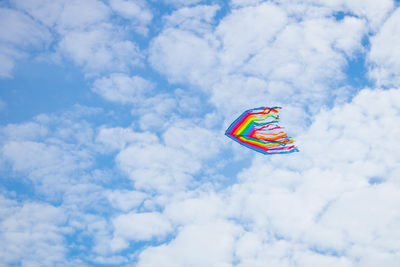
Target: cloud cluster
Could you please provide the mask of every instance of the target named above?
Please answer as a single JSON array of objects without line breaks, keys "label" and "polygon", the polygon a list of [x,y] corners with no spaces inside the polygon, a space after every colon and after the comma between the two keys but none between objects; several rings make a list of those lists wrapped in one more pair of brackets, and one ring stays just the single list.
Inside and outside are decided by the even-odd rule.
[{"label": "cloud cluster", "polygon": [[225,120],[224,126],[228,126],[229,122],[239,115],[242,110],[254,107],[283,105],[287,107],[284,115],[288,120],[288,126],[296,133],[305,129],[311,116],[319,112],[320,107],[336,102],[348,101],[356,90],[346,85],[347,77],[346,68],[350,62],[366,52],[363,42],[370,32],[375,31],[389,13],[392,4],[389,0],[376,8],[371,5],[352,2],[348,3],[329,2],[324,4],[313,1],[300,2],[292,1],[285,1],[279,4],[268,2],[243,4],[233,3],[231,11],[216,24],[214,16],[218,10],[215,6],[201,5],[179,9],[165,18],[166,22],[163,31],[151,42],[149,60],[153,67],[168,78],[172,84],[188,84],[205,92],[216,109],[217,114]]},{"label": "cloud cluster", "polygon": [[[138,44],[128,36],[129,28],[141,34],[146,34],[148,25],[152,19],[152,14],[145,2],[135,3],[128,1],[111,1],[109,6],[99,0],[81,1],[66,1],[62,0],[52,1],[26,1],[12,0],[12,4],[18,10],[2,8],[3,14],[1,24],[4,31],[1,42],[2,52],[2,77],[10,77],[14,60],[24,55],[23,50],[15,50],[20,46],[38,49],[48,57],[52,54],[54,59],[67,58],[83,68],[87,75],[94,75],[112,70],[127,71],[132,67],[141,64],[142,58]],[[44,50],[37,46],[43,42],[52,43],[53,50],[48,51]],[[126,29],[120,25],[117,18],[122,18],[130,21],[131,26]],[[16,29],[10,30],[4,25],[12,25]]]},{"label": "cloud cluster", "polygon": [[130,77],[124,74],[120,73],[114,73],[107,77],[101,78],[95,81],[93,90],[104,98],[110,101],[122,103],[137,103],[143,100],[143,95],[147,92],[152,90],[154,86],[151,82],[146,80],[139,76]]},{"label": "cloud cluster", "polygon": [[39,262],[44,265],[62,264],[66,262],[64,256],[68,250],[63,246],[64,240],[64,235],[69,232],[69,228],[64,228],[67,218],[61,209],[52,206],[44,203],[26,203],[22,205],[14,201],[9,200],[1,196],[1,212],[0,225],[2,230],[0,234],[0,241],[7,246],[2,245],[0,249],[0,257],[3,264],[19,264],[22,266],[37,265]]},{"label": "cloud cluster", "polygon": [[185,124],[181,125],[174,125],[168,128],[164,133],[161,140],[149,133],[144,142],[135,142],[120,151],[116,158],[116,162],[121,169],[129,175],[130,179],[134,180],[136,188],[151,192],[155,191],[167,194],[185,189],[188,185],[193,184],[193,176],[201,172],[205,165],[203,161],[217,156],[220,148],[216,134],[209,130],[190,124]]},{"label": "cloud cluster", "polygon": [[[13,25],[10,29],[0,27],[0,77],[10,77],[16,60],[23,57],[33,57],[40,51],[45,57],[72,63],[86,75],[89,92],[94,92],[112,104],[98,108],[75,105],[67,111],[36,116],[31,121],[0,125],[0,229],[0,262],[25,266],[46,265],[89,266],[99,264],[144,266],[396,266],[400,260],[399,204],[400,160],[396,138],[400,135],[400,97],[396,48],[399,13],[392,1],[331,0],[327,1],[254,1],[232,0],[223,7],[198,1],[161,1],[167,10],[160,18],[156,16],[157,1],[101,0],[82,1],[12,0],[9,7],[0,7],[0,25]],[[225,127],[246,108],[283,105],[282,120],[290,133],[295,133],[300,152],[288,155],[257,155],[222,136]],[[371,88],[355,88],[346,83],[351,75],[347,69],[361,58],[370,79]],[[125,121],[115,119],[125,116]]]},{"label": "cloud cluster", "polygon": [[[64,192],[73,180],[82,179],[77,177],[73,178],[72,174],[79,172],[89,167],[92,163],[92,159],[90,144],[93,137],[93,131],[88,123],[81,121],[76,121],[73,116],[78,114],[85,111],[77,105],[77,110],[70,114],[66,113],[60,116],[53,116],[41,115],[35,118],[32,122],[20,124],[10,124],[5,127],[0,128],[0,134],[4,137],[1,143],[1,158],[9,164],[14,172],[28,178],[36,185],[38,189],[47,195],[55,198],[60,192]],[[89,112],[97,113],[95,109]]]},{"label": "cloud cluster", "polygon": [[[269,160],[262,156],[258,157],[249,168],[242,171],[239,176],[240,182],[213,196],[201,195],[173,201],[165,207],[165,216],[177,223],[183,224],[173,242],[158,247],[146,249],[139,257],[139,266],[154,266],[161,262],[168,262],[170,266],[182,266],[186,265],[201,266],[207,263],[212,266],[231,266],[235,261],[237,266],[261,266],[267,263],[279,266],[292,266],[296,263],[301,266],[325,264],[329,266],[373,266],[382,262],[393,267],[398,260],[398,231],[395,226],[399,215],[395,208],[400,200],[396,195],[399,185],[397,177],[400,170],[399,159],[392,146],[400,127],[391,123],[400,120],[400,113],[397,105],[400,95],[399,90],[381,91],[364,90],[350,103],[324,112],[317,116],[309,130],[297,139],[302,143],[302,154],[292,154],[289,158],[277,157]],[[206,248],[219,253],[207,253],[207,257],[201,253]],[[188,247],[194,254],[182,253]],[[377,140],[386,140],[385,146]]]}]

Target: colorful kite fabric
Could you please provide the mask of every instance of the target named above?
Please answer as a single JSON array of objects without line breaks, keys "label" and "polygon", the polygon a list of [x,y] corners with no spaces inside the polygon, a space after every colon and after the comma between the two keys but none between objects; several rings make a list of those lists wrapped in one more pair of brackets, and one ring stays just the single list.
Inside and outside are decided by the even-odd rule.
[{"label": "colorful kite fabric", "polygon": [[244,113],[230,125],[225,134],[229,137],[243,145],[264,154],[279,154],[297,152],[300,150],[293,144],[294,140],[286,134],[278,124],[279,120],[279,115],[277,114],[282,107],[274,107],[272,108],[264,107],[248,110]]}]

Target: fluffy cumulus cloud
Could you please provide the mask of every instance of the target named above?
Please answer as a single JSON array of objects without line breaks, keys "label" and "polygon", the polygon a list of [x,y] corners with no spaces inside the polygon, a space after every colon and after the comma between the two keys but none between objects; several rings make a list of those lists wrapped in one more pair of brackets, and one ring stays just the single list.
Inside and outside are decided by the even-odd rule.
[{"label": "fluffy cumulus cloud", "polygon": [[0,223],[2,230],[0,236],[2,244],[7,244],[7,246],[2,246],[0,250],[0,256],[3,264],[27,266],[52,265],[65,263],[65,255],[68,249],[63,245],[65,237],[64,236],[69,230],[64,226],[67,218],[61,209],[55,207],[44,203],[27,203],[21,205],[14,201],[1,197],[1,212]]},{"label": "fluffy cumulus cloud", "polygon": [[[183,125],[174,125],[168,128],[162,136],[162,140],[158,140],[156,136],[149,134],[145,140],[133,143],[120,151],[116,158],[118,166],[134,181],[137,188],[150,192],[154,191],[168,193],[172,193],[179,189],[183,189],[187,186],[194,183],[194,175],[203,172],[204,161],[217,157],[220,148],[217,137],[214,132],[191,124],[185,124]],[[204,151],[203,147],[208,147]]]},{"label": "fluffy cumulus cloud", "polygon": [[77,65],[81,66],[90,74],[94,74],[97,72],[117,70],[118,71],[126,71],[133,65],[138,65],[140,62],[140,57],[137,45],[133,42],[128,40],[121,40],[121,37],[115,34],[119,30],[110,25],[105,24],[98,27],[84,31],[80,30],[76,30],[70,31],[64,35],[63,39],[60,41],[59,46],[60,51],[66,56],[74,61]]},{"label": "fluffy cumulus cloud", "polygon": [[140,33],[146,35],[148,30],[147,27],[151,21],[153,17],[153,15],[144,2],[136,1],[112,0],[110,3],[112,9],[118,14],[124,18],[130,20],[135,30]]},{"label": "fluffy cumulus cloud", "polygon": [[150,240],[153,238],[160,238],[168,234],[172,229],[170,224],[160,213],[154,212],[149,212],[147,213],[130,213],[121,215],[117,217],[113,220],[113,224],[115,228],[114,237],[112,241],[111,246],[114,250],[119,250],[128,247],[128,244],[126,240],[133,240],[137,241]]},{"label": "fluffy cumulus cloud", "polygon": [[[356,97],[353,102],[322,113],[316,117],[314,123],[306,133],[298,138],[302,145],[302,155],[296,154],[287,158],[278,157],[269,160],[262,156],[258,157],[251,166],[240,173],[238,183],[214,196],[197,195],[184,201],[176,200],[166,206],[165,214],[176,223],[183,224],[173,242],[158,247],[146,249],[140,256],[140,266],[154,266],[163,261],[172,266],[198,265],[229,266],[236,262],[238,266],[261,266],[267,263],[279,266],[293,266],[295,262],[301,266],[325,264],[329,266],[372,266],[380,261],[394,267],[400,255],[391,250],[398,251],[396,222],[399,215],[394,207],[400,202],[397,196],[399,166],[393,143],[400,127],[391,123],[399,120],[399,110],[396,104],[400,96],[398,90],[384,91],[366,90]],[[195,254],[185,253],[182,257],[176,256],[189,248]],[[208,258],[198,251],[218,251],[218,254],[207,252]],[[203,237],[213,241],[202,245]],[[390,129],[391,138],[387,139],[386,129]],[[388,142],[382,148],[381,139]],[[373,102],[375,108],[370,108]]]},{"label": "fluffy cumulus cloud", "polygon": [[143,96],[147,91],[151,91],[154,86],[151,82],[146,80],[139,76],[130,77],[124,74],[115,73],[106,78],[102,78],[95,81],[93,91],[99,94],[104,98],[110,101],[125,103],[128,102],[134,103],[142,100]]},{"label": "fluffy cumulus cloud", "polygon": [[[175,21],[174,27],[167,23],[163,32],[153,41],[150,52],[150,61],[156,69],[165,74],[171,82],[188,82],[212,94],[212,101],[218,107],[236,109],[255,105],[259,102],[271,101],[283,103],[291,103],[294,96],[297,100],[295,104],[304,106],[310,101],[322,104],[326,103],[331,96],[327,86],[334,84],[338,87],[345,77],[343,71],[349,58],[352,58],[357,51],[362,51],[361,40],[368,30],[366,18],[355,16],[344,16],[341,20],[333,18],[334,10],[326,11],[327,7],[323,6],[287,3],[280,5],[265,3],[233,8],[231,13],[220,21],[217,27],[212,27],[214,22],[212,16],[216,10],[211,6],[206,8],[199,6],[185,9],[187,19],[178,21],[174,13],[169,17],[169,21]],[[246,97],[236,98],[239,92]],[[309,7],[315,12],[305,11]],[[194,17],[188,14],[199,14]]]},{"label": "fluffy cumulus cloud", "polygon": [[143,252],[140,256],[138,266],[156,266],[162,264],[170,266],[230,266],[233,259],[233,253],[234,240],[238,230],[235,226],[227,222],[213,222],[213,223],[202,225],[192,225],[184,227],[179,234],[170,244],[148,249]]},{"label": "fluffy cumulus cloud", "polygon": [[157,70],[167,75],[170,81],[175,82],[206,83],[210,77],[209,69],[215,69],[217,57],[216,51],[213,46],[214,38],[210,34],[211,29],[209,24],[212,20],[217,10],[217,6],[197,6],[189,9],[179,10],[167,17],[168,23],[172,27],[167,27],[164,31],[153,40],[150,49],[150,61]]},{"label": "fluffy cumulus cloud", "polygon": [[[126,18],[132,21],[132,27],[144,34],[147,30],[147,25],[151,20],[152,14],[143,2],[141,5],[126,1],[111,1],[110,6],[98,0],[82,1],[25,1],[13,0],[12,3],[19,11],[12,10],[6,13],[19,13],[18,17],[8,15],[9,19],[18,20],[8,22],[15,27],[22,27],[26,32],[24,42],[29,44],[29,40],[36,39],[37,33],[41,30],[51,31],[52,35],[52,49],[45,51],[43,57],[51,61],[60,61],[60,57],[72,61],[83,68],[87,75],[92,76],[105,71],[128,71],[130,67],[139,65],[142,58],[137,44],[127,36],[128,30],[112,20],[113,11],[120,18]],[[4,56],[4,68],[10,72],[13,61],[9,60],[12,50]],[[12,35],[14,39],[24,33],[17,29],[16,31],[9,31],[3,36]],[[23,27],[24,22],[30,26]],[[29,18],[24,13],[29,14]]]},{"label": "fluffy cumulus cloud", "polygon": [[92,159],[91,153],[87,146],[91,141],[93,135],[92,130],[88,124],[84,122],[71,121],[71,114],[64,114],[59,117],[42,115],[35,118],[33,122],[18,125],[10,124],[0,129],[1,135],[5,137],[2,141],[2,147],[0,151],[2,160],[8,163],[14,172],[27,178],[35,184],[46,195],[54,197],[60,193],[65,191],[65,186],[73,179],[70,174],[83,170],[92,164]]},{"label": "fluffy cumulus cloud", "polygon": [[[233,266],[338,266],[342,267],[381,266],[396,267],[400,259],[399,205],[400,169],[399,145],[396,138],[400,135],[400,95],[398,73],[398,24],[400,15],[397,3],[391,0],[266,1],[260,0],[202,1],[154,0],[93,0],[87,1],[11,0],[0,4],[0,174],[0,262],[6,265],[37,266]],[[261,106],[282,106],[281,123],[300,149],[298,153],[279,155],[262,155],[224,137],[225,128],[245,110]],[[22,69],[15,71],[23,60]]]},{"label": "fluffy cumulus cloud", "polygon": [[311,1],[316,5],[325,5],[329,8],[332,8],[337,11],[342,12],[350,12],[355,14],[356,16],[363,17],[367,20],[369,25],[373,31],[376,31],[379,26],[384,22],[389,14],[393,9],[394,5],[394,1],[386,0],[378,2],[371,0],[364,1],[354,0],[349,1],[339,0],[329,0],[322,3],[317,1]]}]

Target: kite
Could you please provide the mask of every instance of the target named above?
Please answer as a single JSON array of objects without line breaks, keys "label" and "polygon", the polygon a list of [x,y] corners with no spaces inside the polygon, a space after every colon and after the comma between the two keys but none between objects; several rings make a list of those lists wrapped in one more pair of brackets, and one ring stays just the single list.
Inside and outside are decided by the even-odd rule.
[{"label": "kite", "polygon": [[281,107],[274,107],[270,108],[266,107],[261,107],[259,108],[251,109],[246,111],[230,125],[225,134],[232,139],[249,148],[264,154],[283,154],[287,153],[298,152],[298,148],[293,144],[294,140],[290,137],[282,130],[284,128],[277,124],[279,121],[279,117],[278,113]]}]

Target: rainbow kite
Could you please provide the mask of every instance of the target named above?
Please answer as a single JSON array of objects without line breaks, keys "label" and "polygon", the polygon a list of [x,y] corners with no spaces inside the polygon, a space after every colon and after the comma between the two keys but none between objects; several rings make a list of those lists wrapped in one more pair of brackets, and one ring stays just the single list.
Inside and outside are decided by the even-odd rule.
[{"label": "rainbow kite", "polygon": [[225,134],[229,137],[243,145],[264,154],[279,154],[297,152],[300,150],[293,144],[294,142],[282,129],[284,129],[277,124],[279,121],[279,115],[276,115],[282,107],[275,107],[271,108],[265,107],[251,109],[246,111],[230,125]]}]

